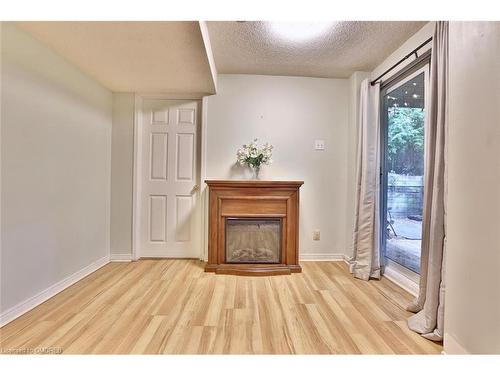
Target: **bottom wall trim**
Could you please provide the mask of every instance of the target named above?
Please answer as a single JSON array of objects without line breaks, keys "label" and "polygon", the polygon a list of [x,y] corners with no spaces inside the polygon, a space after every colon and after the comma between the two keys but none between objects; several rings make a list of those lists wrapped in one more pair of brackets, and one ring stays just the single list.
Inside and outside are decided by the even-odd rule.
[{"label": "bottom wall trim", "polygon": [[109,263],[110,259],[109,255],[101,258],[73,274],[60,281],[48,288],[33,296],[0,314],[0,327],[3,326],[29,311],[75,283]]},{"label": "bottom wall trim", "polygon": [[314,254],[301,254],[299,255],[300,261],[345,261],[347,262],[349,258],[346,255],[342,254],[331,254],[318,253]]},{"label": "bottom wall trim", "polygon": [[132,254],[130,253],[128,253],[112,254],[114,253],[110,254],[110,262],[131,262],[132,260]]},{"label": "bottom wall trim", "polygon": [[443,354],[456,355],[465,355],[470,354],[455,338],[454,336],[450,334],[445,332],[444,334],[444,338],[443,343],[444,347]]},{"label": "bottom wall trim", "polygon": [[386,266],[383,276],[391,281],[414,296],[418,296],[419,290],[419,285],[414,282],[400,273]]}]

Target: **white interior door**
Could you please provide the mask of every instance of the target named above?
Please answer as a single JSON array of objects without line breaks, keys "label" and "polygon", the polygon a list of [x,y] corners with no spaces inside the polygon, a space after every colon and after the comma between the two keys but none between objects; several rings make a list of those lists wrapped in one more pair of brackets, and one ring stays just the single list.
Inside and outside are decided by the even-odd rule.
[{"label": "white interior door", "polygon": [[140,257],[200,257],[199,241],[201,237],[199,221],[199,150],[198,129],[200,121],[200,102],[192,100],[143,99],[140,114],[141,146],[140,217]]}]

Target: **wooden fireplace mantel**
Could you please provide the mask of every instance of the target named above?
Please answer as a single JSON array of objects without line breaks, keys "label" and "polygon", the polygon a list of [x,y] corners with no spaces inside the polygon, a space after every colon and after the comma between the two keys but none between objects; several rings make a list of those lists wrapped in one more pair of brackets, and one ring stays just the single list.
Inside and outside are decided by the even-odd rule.
[{"label": "wooden fireplace mantel", "polygon": [[[227,274],[250,275],[264,275],[289,274],[293,272],[302,272],[298,261],[299,257],[298,251],[299,213],[299,189],[304,181],[276,181],[254,180],[206,180],[209,190],[209,220],[208,261],[204,271]],[[227,263],[225,255],[225,229],[226,221],[228,217],[233,218],[280,218],[282,225],[280,262],[271,264],[265,263]]]}]

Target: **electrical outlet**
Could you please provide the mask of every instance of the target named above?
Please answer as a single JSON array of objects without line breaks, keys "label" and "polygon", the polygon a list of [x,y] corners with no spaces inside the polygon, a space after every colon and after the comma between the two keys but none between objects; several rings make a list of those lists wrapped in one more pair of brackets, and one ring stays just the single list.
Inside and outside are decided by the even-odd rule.
[{"label": "electrical outlet", "polygon": [[324,151],[325,149],[325,141],[320,139],[321,140],[315,140],[314,146],[315,150],[320,151]]},{"label": "electrical outlet", "polygon": [[320,230],[314,230],[313,233],[313,240],[317,241],[320,240]]}]

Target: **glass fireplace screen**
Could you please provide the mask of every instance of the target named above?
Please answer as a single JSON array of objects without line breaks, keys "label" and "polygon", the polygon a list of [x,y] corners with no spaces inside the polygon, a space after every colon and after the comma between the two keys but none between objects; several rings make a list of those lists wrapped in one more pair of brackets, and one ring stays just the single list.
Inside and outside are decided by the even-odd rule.
[{"label": "glass fireplace screen", "polygon": [[261,218],[257,219],[237,218],[226,218],[226,239],[225,254],[227,263],[280,263],[281,243],[281,219],[277,218]]}]

